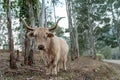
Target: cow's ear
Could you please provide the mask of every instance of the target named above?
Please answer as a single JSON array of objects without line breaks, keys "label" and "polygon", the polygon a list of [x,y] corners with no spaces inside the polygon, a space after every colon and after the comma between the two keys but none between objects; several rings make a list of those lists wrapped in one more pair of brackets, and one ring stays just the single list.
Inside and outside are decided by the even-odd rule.
[{"label": "cow's ear", "polygon": [[30,37],[34,37],[34,31],[31,31],[27,33],[27,37],[32,38]]},{"label": "cow's ear", "polygon": [[53,33],[47,33],[47,37],[51,38],[55,36],[54,35]]}]

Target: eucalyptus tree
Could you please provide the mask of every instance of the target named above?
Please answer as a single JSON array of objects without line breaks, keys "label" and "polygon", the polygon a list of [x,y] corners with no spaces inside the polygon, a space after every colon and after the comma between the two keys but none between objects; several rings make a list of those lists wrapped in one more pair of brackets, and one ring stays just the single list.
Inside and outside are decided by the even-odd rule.
[{"label": "eucalyptus tree", "polygon": [[[101,40],[106,43],[104,40],[104,38],[102,38],[102,36],[104,36],[104,33],[108,33],[108,32],[110,29],[110,23],[111,21],[109,15],[108,17],[107,8],[107,0],[83,0],[85,1],[81,0],[74,0],[73,5],[74,5],[73,8],[73,12],[76,14],[77,18],[76,17],[77,21],[78,31],[79,37],[78,35],[79,42],[79,46],[81,50],[80,50],[82,54],[85,51],[87,51],[88,54],[92,54],[95,58],[96,53],[96,49],[97,41],[100,41],[101,38],[103,39]],[[102,31],[105,31],[103,34]],[[107,37],[109,36],[108,34]],[[98,31],[99,29],[99,33]]]},{"label": "eucalyptus tree", "polygon": [[95,14],[92,13],[94,13],[92,9],[93,7],[93,5],[92,0],[88,0],[88,1],[87,5],[88,3],[87,7],[88,15],[87,13],[88,18],[87,22],[88,20],[88,27],[89,29],[88,30],[90,34],[90,48],[91,46],[90,51],[92,52],[90,52],[93,56],[94,59],[96,59],[96,55],[95,42],[94,32],[93,31],[95,30],[93,30],[95,26],[94,23],[93,17],[90,16]]},{"label": "eucalyptus tree", "polygon": [[[97,27],[95,30],[95,34],[97,41],[98,43],[98,41],[102,41],[101,45],[102,44],[104,43],[105,44],[104,47],[106,46],[110,46],[112,48],[118,47],[120,43],[119,40],[120,37],[119,36],[120,33],[119,32],[120,28],[119,30],[119,10],[120,4],[119,6],[120,2],[120,1],[116,0],[106,0],[104,4],[102,5],[101,6],[98,12],[99,13],[103,13],[101,19],[101,21],[102,27],[100,28]],[[118,53],[117,57],[119,55]],[[120,46],[119,49],[120,51]],[[104,8],[101,8],[102,7]],[[97,46],[98,48],[98,45]]]},{"label": "eucalyptus tree", "polygon": [[[8,33],[6,29],[7,20],[6,19],[6,6],[7,8],[6,0],[1,0],[0,9],[1,21],[0,25],[1,27],[0,26],[1,34],[1,38],[0,36],[1,40],[2,44],[1,42],[3,49],[7,49],[6,50],[8,49],[7,37]],[[18,16],[19,11],[18,13],[18,11],[19,9],[17,5],[18,0],[12,0],[10,4],[10,10],[11,14],[12,24],[11,23],[12,26],[13,34],[17,32],[17,34],[16,35],[13,35],[15,45],[14,43],[15,49],[17,48],[15,47],[19,45],[19,39],[16,38],[18,38],[17,35],[18,34],[19,34],[19,28],[18,24],[20,23],[17,22]]]},{"label": "eucalyptus tree", "polygon": [[[118,0],[110,0],[112,1],[108,1],[108,6],[110,10],[109,12],[111,12],[112,16],[112,22],[111,26],[114,37],[113,43],[115,44],[111,47],[119,47],[119,53],[120,51],[120,26],[119,28],[120,20],[120,16],[119,18],[120,14],[119,11],[120,13],[120,1]],[[120,56],[120,54],[119,54],[116,56]],[[116,40],[115,41],[115,39],[116,39]]]},{"label": "eucalyptus tree", "polygon": [[17,67],[15,58],[14,47],[14,43],[12,31],[12,26],[11,22],[12,24],[11,17],[11,11],[10,13],[11,9],[10,11],[11,3],[11,1],[10,0],[6,0],[6,6],[7,4],[6,8],[7,18],[7,22],[8,36],[9,49],[10,55],[10,68],[12,69],[16,69]]},{"label": "eucalyptus tree", "polygon": [[56,9],[56,6],[59,2],[59,0],[51,0],[51,2],[53,6],[53,10],[55,22],[56,22],[56,11],[55,13]]},{"label": "eucalyptus tree", "polygon": [[[35,13],[34,15],[35,11],[34,13],[35,9],[34,11],[34,5],[36,5],[36,1],[29,0],[26,2],[29,9],[29,18],[30,24],[28,24],[32,26],[30,27],[35,27]],[[28,53],[27,51],[26,55],[27,53],[26,58],[25,61],[28,57],[28,64],[31,65],[34,63],[33,58],[34,49],[35,49],[34,39],[29,39],[30,42],[28,44],[29,47],[27,47]],[[28,41],[27,40],[27,42],[28,42]]]},{"label": "eucalyptus tree", "polygon": [[56,23],[56,16],[55,9],[55,5],[56,1],[55,3],[56,0],[51,0],[52,4],[53,4],[54,12],[54,17]]},{"label": "eucalyptus tree", "polygon": [[68,19],[68,24],[70,32],[70,47],[71,45],[70,49],[71,55],[71,59],[73,59],[74,61],[74,59],[79,57],[79,50],[78,45],[78,41],[76,36],[79,36],[75,33],[77,33],[77,30],[74,28],[76,28],[76,24],[75,26],[76,22],[74,23],[73,19],[74,20],[75,20],[75,16],[72,15],[74,15],[72,9],[73,5],[72,7],[72,1],[66,0],[66,8]]},{"label": "eucalyptus tree", "polygon": [[[25,18],[27,19],[25,19],[27,23],[27,24],[32,25],[30,26],[35,27],[35,19],[36,15],[35,17],[36,13],[35,13],[37,8],[36,8],[35,4],[36,6],[37,1],[35,0],[36,1],[30,0],[26,0],[28,1],[21,0],[21,2],[20,0],[18,4],[20,7],[20,12],[19,17],[22,18],[20,17]],[[23,51],[24,55],[24,63],[28,65],[28,64],[31,65],[32,65],[31,60],[34,60],[32,58],[34,57],[29,55],[31,54],[29,53],[33,52],[34,48],[34,41],[28,38],[26,34],[28,31],[27,31],[26,30],[22,28],[23,30],[21,30],[22,32],[25,31],[27,32],[26,33],[23,33],[25,37],[23,39],[25,40],[21,42],[25,43],[24,44],[24,49],[23,47],[24,51],[23,49],[24,53]],[[21,28],[22,27],[24,26],[24,23],[23,25],[20,19]],[[23,37],[23,35],[20,36]]]},{"label": "eucalyptus tree", "polygon": [[[7,8],[6,0],[1,0],[0,5],[0,17],[1,15],[0,20],[1,18],[0,23],[0,27],[1,25],[0,29],[1,33],[0,31],[1,35],[0,39],[1,37],[1,43],[2,41],[1,45],[2,43],[2,48],[8,50],[8,46],[7,37],[8,33],[6,29],[7,29],[6,26],[7,22],[6,17],[6,6]],[[17,32],[18,32],[17,34],[19,34],[19,31],[18,33],[19,27],[15,25],[18,24],[16,20],[17,20],[18,16],[18,12],[19,8],[17,6],[17,0],[12,0],[10,4],[10,8],[11,12],[10,10],[11,14],[12,24],[11,23],[12,26],[13,34]],[[15,38],[14,41],[15,45],[14,43],[15,46],[19,44],[19,39],[15,39],[19,37],[15,36],[17,35],[13,35],[13,38]]]},{"label": "eucalyptus tree", "polygon": [[7,38],[8,34],[6,24],[7,23],[6,16],[6,6],[5,8],[6,2],[2,0],[1,0],[0,5],[0,27],[1,25],[0,30],[0,36],[1,34],[0,41],[0,45],[1,49],[8,50],[8,45]]},{"label": "eucalyptus tree", "polygon": [[[36,9],[37,7],[37,17],[35,17],[39,20],[37,22],[39,27],[44,27],[45,26],[46,28],[47,24],[47,11],[46,0],[40,0],[42,1],[38,0],[37,0],[36,7],[37,5]],[[49,1],[48,0],[48,2],[49,2]]]},{"label": "eucalyptus tree", "polygon": [[44,27],[46,22],[45,21],[45,0],[42,0],[42,4],[41,11],[41,15],[40,20],[41,18],[40,23],[41,25],[39,26]]}]

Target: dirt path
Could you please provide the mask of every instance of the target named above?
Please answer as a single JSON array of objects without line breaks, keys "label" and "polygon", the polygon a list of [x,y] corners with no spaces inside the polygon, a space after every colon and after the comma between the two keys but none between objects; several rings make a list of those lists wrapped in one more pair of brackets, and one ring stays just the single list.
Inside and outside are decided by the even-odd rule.
[{"label": "dirt path", "polygon": [[103,61],[112,63],[119,64],[120,64],[120,60],[103,60]]},{"label": "dirt path", "polygon": [[[34,78],[31,80],[120,80],[119,78],[120,74],[120,65],[118,65],[120,61],[118,61],[118,64],[110,63],[106,63],[107,61],[106,62],[94,60],[92,58],[86,57],[81,57],[72,61],[69,59],[68,58],[67,67],[67,71],[61,70],[58,74],[57,76],[46,75],[45,72],[44,66],[40,62],[40,58],[39,54],[34,54],[35,59],[35,63],[34,66],[21,66],[21,65],[23,62],[23,58],[22,54],[20,57],[20,61],[18,62],[17,63],[18,68],[17,70],[13,70],[9,69],[9,53],[1,53],[0,56],[0,80],[26,80],[28,78]],[[119,74],[118,76],[116,73],[116,72]],[[113,60],[112,62],[114,62]]]}]

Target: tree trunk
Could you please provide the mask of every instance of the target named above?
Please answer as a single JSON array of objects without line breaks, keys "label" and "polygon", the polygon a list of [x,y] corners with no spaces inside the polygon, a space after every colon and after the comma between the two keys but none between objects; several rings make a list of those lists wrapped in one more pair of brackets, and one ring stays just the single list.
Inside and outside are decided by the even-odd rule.
[{"label": "tree trunk", "polygon": [[41,27],[44,27],[45,23],[45,0],[42,0],[42,7],[41,16],[40,20],[41,19],[40,23]]},{"label": "tree trunk", "polygon": [[54,19],[56,23],[56,18],[55,7],[55,3],[53,1],[53,6],[54,10],[53,8],[54,12]]},{"label": "tree trunk", "polygon": [[[115,15],[113,15],[117,13],[114,13],[114,8],[111,4],[112,17],[113,18],[112,23],[112,27],[114,28],[113,33],[115,36],[117,40],[117,42],[119,49],[119,53],[120,53],[120,30],[119,25],[120,23],[118,18],[116,22],[115,17]],[[116,56],[116,59],[119,59],[120,54],[119,54]]]},{"label": "tree trunk", "polygon": [[11,4],[10,0],[7,0],[7,21],[8,35],[8,42],[9,46],[10,58],[10,68],[12,69],[16,69],[17,68],[15,56],[14,49],[14,45],[12,31],[11,18],[10,5]]},{"label": "tree trunk", "polygon": [[20,37],[20,42],[22,51],[22,55],[24,55],[25,51],[24,40],[25,39],[24,35],[25,35],[22,22],[20,20],[20,34],[21,32]]},{"label": "tree trunk", "polygon": [[83,37],[84,35],[85,45],[85,51],[86,55],[90,55],[90,45],[89,40],[90,42],[89,35],[89,31],[86,29],[84,32]]},{"label": "tree trunk", "polygon": [[32,66],[34,63],[34,57],[32,48],[29,52],[28,61],[28,65]]},{"label": "tree trunk", "polygon": [[16,61],[19,61],[20,59],[20,57],[19,50],[16,50],[17,56],[16,57]]},{"label": "tree trunk", "polygon": [[38,23],[39,27],[43,27],[47,25],[47,23],[46,20],[47,22],[46,17],[46,13],[45,9],[46,11],[45,6],[45,0],[42,0],[42,6],[40,6],[40,0],[37,0],[38,4],[37,2],[38,6],[37,11],[38,20]]},{"label": "tree trunk", "polygon": [[76,20],[75,16],[73,16],[74,18],[73,22],[74,20],[74,34],[75,38],[73,39],[75,39],[75,43],[77,56],[77,57],[81,56],[78,54],[80,54],[79,52],[79,48],[78,39],[78,33],[77,29]]},{"label": "tree trunk", "polygon": [[[30,67],[33,63],[34,62],[33,55],[35,47],[34,40],[33,39],[29,39],[26,35],[25,37],[25,49],[24,62],[26,65],[30,65]],[[32,2],[28,1],[27,3],[29,8],[29,17],[30,25],[33,27],[35,27],[35,22],[34,13],[33,6]],[[26,32],[26,34],[27,34],[27,33]],[[32,52],[31,53],[31,51],[32,51]],[[33,60],[33,61],[32,62],[32,60]]]},{"label": "tree trunk", "polygon": [[38,27],[42,26],[41,25],[40,21],[41,23],[41,7],[40,3],[41,5],[40,0],[37,0],[37,6],[38,4],[37,9],[37,13],[38,23]]},{"label": "tree trunk", "polygon": [[47,27],[47,18],[46,7],[45,9],[45,25],[43,26]]},{"label": "tree trunk", "polygon": [[117,44],[118,46],[119,52],[116,59],[119,59],[120,53],[119,55],[120,51],[120,31],[119,24],[120,26],[119,21],[120,20],[115,21],[115,17],[112,18],[114,18],[113,21],[113,26],[111,27],[114,27],[114,32],[115,30],[114,35],[117,35],[115,36],[117,40]]},{"label": "tree trunk", "polygon": [[79,53],[78,48],[76,44],[78,43],[76,39],[76,34],[75,33],[76,31],[74,29],[72,19],[71,9],[71,5],[70,1],[68,1],[66,0],[66,9],[68,17],[68,24],[70,32],[70,38],[71,44],[70,42],[71,48],[70,47],[71,52],[70,50],[71,54],[71,59],[73,60],[79,57]]},{"label": "tree trunk", "polygon": [[[35,49],[35,46],[34,39],[30,39],[30,47],[29,52],[28,61],[29,63],[27,64],[31,66],[34,62],[34,58],[33,54]],[[35,20],[34,13],[33,6],[32,2],[30,2],[29,9],[29,13],[30,23],[32,27],[35,27]]]},{"label": "tree trunk", "polygon": [[91,0],[89,0],[88,3],[88,23],[90,36],[90,42],[91,46],[90,44],[91,49],[90,47],[91,53],[89,54],[92,54],[94,59],[96,59],[96,55],[95,42],[94,36],[93,23],[92,16],[91,18],[90,13],[93,13],[91,12],[92,10],[91,11],[92,7]]},{"label": "tree trunk", "polygon": [[[30,41],[26,35],[25,36],[24,44],[25,48],[24,59],[24,64],[27,65],[28,65],[28,61],[29,51],[30,45]],[[27,34],[27,33],[26,32],[26,34]]]}]

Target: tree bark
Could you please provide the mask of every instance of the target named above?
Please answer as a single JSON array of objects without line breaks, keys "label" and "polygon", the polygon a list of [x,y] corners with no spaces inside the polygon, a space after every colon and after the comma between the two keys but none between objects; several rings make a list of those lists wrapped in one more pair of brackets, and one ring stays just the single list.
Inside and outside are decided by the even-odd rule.
[{"label": "tree bark", "polygon": [[[120,33],[119,22],[120,24],[119,19],[115,20],[115,15],[113,15],[117,13],[114,13],[113,9],[114,11],[114,8],[111,4],[112,17],[113,17],[112,24],[113,29],[114,27],[113,33],[115,36],[117,40],[118,48],[119,46],[119,53],[120,53]],[[120,54],[119,54],[117,54],[116,59],[119,59],[118,55],[119,56],[120,56]]]},{"label": "tree bark", "polygon": [[32,66],[34,63],[34,59],[33,50],[31,49],[29,53],[28,60],[28,65]]},{"label": "tree bark", "polygon": [[[24,44],[25,48],[24,59],[24,64],[27,65],[28,65],[28,61],[29,51],[30,45],[30,41],[26,35],[25,36]],[[26,34],[27,34],[27,33],[26,32]]]},{"label": "tree bark", "polygon": [[45,0],[42,0],[42,7],[40,4],[40,0],[37,0],[38,4],[37,2],[38,6],[37,10],[38,22],[38,26],[41,27],[46,27],[47,23],[46,20],[47,22],[46,17],[46,11],[45,4]]},{"label": "tree bark", "polygon": [[92,7],[91,0],[88,0],[88,23],[90,36],[90,48],[91,46],[90,50],[91,48],[91,53],[89,54],[93,55],[93,58],[96,59],[96,55],[95,42],[94,36],[93,23],[92,16],[91,18],[90,13],[92,13]]},{"label": "tree bark", "polygon": [[16,57],[16,61],[19,61],[20,59],[20,57],[19,50],[16,50],[17,56]]},{"label": "tree bark", "polygon": [[[25,37],[25,49],[24,62],[26,65],[30,65],[31,66],[32,65],[34,61],[33,56],[34,50],[35,48],[34,39],[29,39],[26,35]],[[35,20],[33,7],[33,3],[29,0],[28,0],[27,4],[29,8],[29,20],[31,27],[35,27]],[[28,31],[27,30],[27,32],[28,32]],[[26,32],[26,34],[27,34],[27,33]],[[31,53],[31,51],[32,51],[32,52]]]},{"label": "tree bark", "polygon": [[41,25],[40,21],[41,23],[41,7],[40,3],[41,5],[40,0],[37,0],[37,6],[38,4],[37,9],[37,13],[38,23],[38,27],[42,26]]},{"label": "tree bark", "polygon": [[42,7],[41,16],[40,20],[41,19],[40,23],[41,27],[44,27],[45,23],[45,0],[42,0]]},{"label": "tree bark", "polygon": [[20,42],[22,51],[22,55],[24,55],[25,51],[24,39],[25,39],[24,35],[25,35],[22,22],[20,20],[20,34],[21,32],[20,37]]},{"label": "tree bark", "polygon": [[79,48],[78,37],[78,33],[77,29],[76,20],[75,16],[73,16],[74,20],[73,19],[74,23],[74,34],[75,38],[73,39],[75,39],[75,43],[77,56],[78,58],[80,55],[79,51],[80,53]]},{"label": "tree bark", "polygon": [[76,36],[77,36],[75,32],[76,32],[76,31],[73,26],[72,17],[71,9],[71,5],[70,1],[68,1],[66,0],[66,9],[68,17],[68,24],[70,32],[70,43],[71,49],[70,47],[71,57],[72,61],[73,60],[79,57],[79,53],[77,45],[79,45],[76,43],[78,43],[76,39],[77,39]]},{"label": "tree bark", "polygon": [[10,58],[10,68],[12,69],[16,69],[17,68],[15,56],[14,49],[14,44],[12,32],[12,25],[10,24],[12,24],[11,20],[11,16],[10,7],[11,1],[9,0],[7,0],[7,21],[8,35],[8,42],[9,46]]},{"label": "tree bark", "polygon": [[54,15],[54,19],[56,23],[56,17],[55,8],[55,4],[53,0],[53,5]]}]

